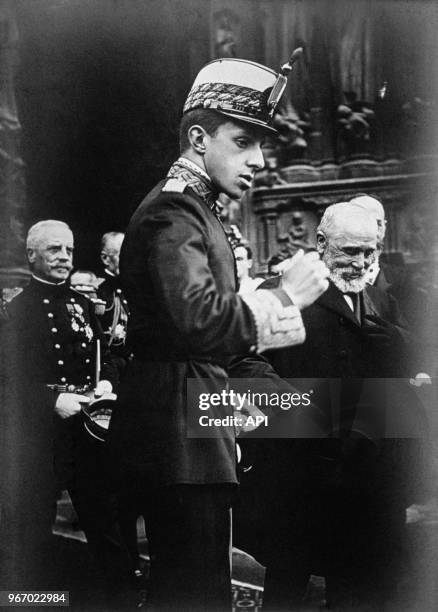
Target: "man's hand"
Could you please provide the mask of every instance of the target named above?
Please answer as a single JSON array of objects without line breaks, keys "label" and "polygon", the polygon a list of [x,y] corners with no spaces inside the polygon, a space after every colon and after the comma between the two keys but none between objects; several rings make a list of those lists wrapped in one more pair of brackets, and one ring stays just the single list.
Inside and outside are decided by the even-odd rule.
[{"label": "man's hand", "polygon": [[89,403],[90,399],[86,396],[78,394],[72,393],[61,393],[58,397],[55,406],[55,413],[63,419],[69,418],[73,416],[81,411],[82,405]]},{"label": "man's hand", "polygon": [[301,310],[312,304],[319,296],[327,290],[329,271],[325,264],[319,258],[318,253],[314,251],[304,254],[304,250],[299,250],[291,259],[289,265],[284,269],[280,286],[289,296],[297,307]]}]

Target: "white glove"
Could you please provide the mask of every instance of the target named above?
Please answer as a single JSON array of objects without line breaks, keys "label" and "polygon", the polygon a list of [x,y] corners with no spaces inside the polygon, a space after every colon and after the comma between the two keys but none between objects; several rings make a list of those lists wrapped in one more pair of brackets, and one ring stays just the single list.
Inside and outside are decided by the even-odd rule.
[{"label": "white glove", "polygon": [[90,400],[87,396],[82,395],[74,393],[61,393],[58,397],[55,406],[55,413],[59,415],[63,419],[69,418],[80,412],[83,404],[88,404]]},{"label": "white glove", "polygon": [[96,398],[100,397],[104,395],[111,394],[113,388],[111,382],[107,380],[100,380],[97,385],[94,391],[94,395]]}]

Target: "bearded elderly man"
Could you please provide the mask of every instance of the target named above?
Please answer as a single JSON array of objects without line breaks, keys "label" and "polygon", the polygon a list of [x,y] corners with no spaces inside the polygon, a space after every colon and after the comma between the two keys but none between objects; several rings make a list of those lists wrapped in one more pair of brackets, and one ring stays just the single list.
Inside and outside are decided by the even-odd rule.
[{"label": "bearded elderly man", "polygon": [[[338,203],[326,209],[317,231],[317,250],[330,271],[329,289],[302,313],[307,335],[305,344],[270,353],[269,359],[278,373],[287,378],[303,377],[297,387],[312,393],[312,399],[325,413],[325,424],[315,434],[318,439],[268,441],[257,449],[265,455],[247,475],[265,491],[262,502],[268,513],[264,519],[271,527],[259,529],[256,555],[267,567],[265,602],[267,610],[284,610],[301,600],[310,573],[326,576],[330,606],[342,610],[380,609],[394,600],[399,584],[405,532],[405,509],[428,492],[420,486],[425,477],[421,442],[407,439],[425,434],[424,414],[406,380],[395,382],[392,377],[410,377],[412,372],[408,354],[409,335],[403,326],[395,300],[388,294],[367,284],[367,272],[376,255],[379,234],[374,214],[348,203]],[[275,505],[276,511],[269,523],[269,505]]]},{"label": "bearded elderly man", "polygon": [[[310,253],[294,263],[277,290],[237,296],[234,255],[221,222],[217,202],[220,191],[237,200],[251,187],[253,176],[264,164],[261,146],[286,80],[266,67],[243,60],[225,59],[212,62],[200,71],[187,98],[180,127],[180,158],[172,165],[165,180],[159,183],[140,205],[129,223],[121,253],[121,279],[131,311],[126,342],[135,355],[121,384],[119,408],[113,414],[109,439],[122,472],[121,481],[132,486],[135,502],[143,506],[151,554],[151,601],[159,610],[220,611],[231,609],[230,558],[230,506],[237,486],[235,428],[225,427],[208,438],[189,437],[188,423],[196,408],[187,399],[191,379],[209,391],[225,389],[229,374],[229,362],[234,355],[255,356],[257,352],[305,341],[300,312],[327,288],[326,266]],[[257,375],[273,371],[266,362],[259,360]],[[229,408],[222,407],[222,416],[232,415]]]}]

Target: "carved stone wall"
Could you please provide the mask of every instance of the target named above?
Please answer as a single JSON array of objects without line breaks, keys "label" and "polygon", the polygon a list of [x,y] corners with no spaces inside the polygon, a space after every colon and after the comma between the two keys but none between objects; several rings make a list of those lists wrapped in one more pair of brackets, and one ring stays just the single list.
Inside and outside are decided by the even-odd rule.
[{"label": "carved stone wall", "polygon": [[438,191],[436,176],[428,173],[409,174],[323,181],[301,182],[255,188],[247,204],[247,213],[244,217],[244,234],[254,248],[254,271],[258,274],[267,273],[267,260],[283,248],[289,239],[315,245],[315,230],[326,207],[337,202],[347,201],[359,193],[366,193],[374,196],[382,202],[385,208],[387,217],[387,232],[385,250],[387,254],[401,253],[408,264],[434,259],[438,233],[437,214]]}]

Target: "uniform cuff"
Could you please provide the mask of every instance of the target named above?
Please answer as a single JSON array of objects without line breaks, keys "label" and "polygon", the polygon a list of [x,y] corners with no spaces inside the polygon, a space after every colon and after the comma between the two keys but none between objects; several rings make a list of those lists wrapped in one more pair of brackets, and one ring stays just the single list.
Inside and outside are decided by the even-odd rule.
[{"label": "uniform cuff", "polygon": [[283,307],[294,305],[293,299],[292,298],[290,294],[283,288],[274,288],[276,289],[271,289],[271,291],[280,301]]},{"label": "uniform cuff", "polygon": [[241,296],[242,300],[247,304],[254,318],[257,331],[257,348],[258,352],[262,352],[266,350],[285,347],[303,343],[305,339],[305,331],[300,312],[296,306],[292,305],[284,307],[281,301],[272,291],[266,290],[258,290],[255,292],[247,294]]}]

